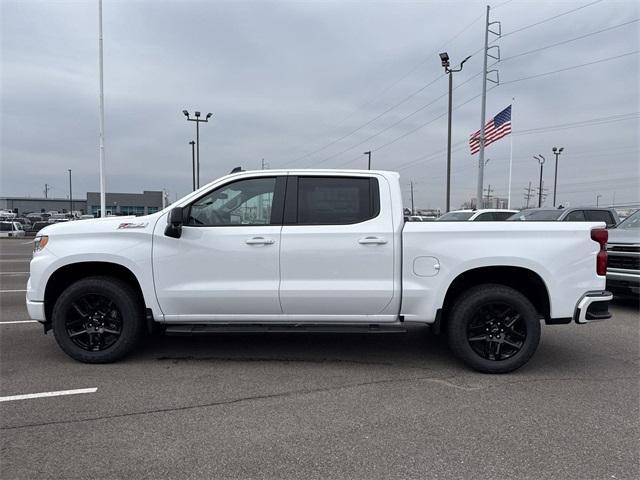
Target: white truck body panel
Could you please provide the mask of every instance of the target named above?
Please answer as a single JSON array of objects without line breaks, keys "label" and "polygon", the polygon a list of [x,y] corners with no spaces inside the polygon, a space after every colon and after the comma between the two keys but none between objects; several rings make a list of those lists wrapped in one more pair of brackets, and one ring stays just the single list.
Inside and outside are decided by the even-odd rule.
[{"label": "white truck body panel", "polygon": [[[49,278],[58,268],[80,262],[109,262],[128,268],[139,282],[146,307],[151,310],[156,321],[169,323],[250,322],[334,323],[359,322],[374,323],[397,322],[401,319],[427,323],[433,322],[451,284],[461,274],[475,268],[491,266],[511,266],[529,269],[541,278],[547,288],[552,318],[573,317],[578,303],[586,292],[605,289],[605,277],[596,275],[596,255],[600,246],[590,239],[589,231],[604,224],[561,222],[404,222],[399,176],[394,172],[350,170],[269,170],[236,173],[217,180],[188,195],[163,211],[144,217],[122,217],[68,222],[47,227],[39,234],[50,237],[47,247],[33,257],[27,292],[27,302],[31,316],[44,322],[44,310],[41,306]],[[352,225],[280,225],[192,227],[183,226],[181,238],[167,237],[164,232],[171,208],[186,206],[203,194],[236,179],[282,175],[373,176],[379,180],[380,212],[375,218]],[[270,241],[266,243],[250,243],[259,237]]]}]

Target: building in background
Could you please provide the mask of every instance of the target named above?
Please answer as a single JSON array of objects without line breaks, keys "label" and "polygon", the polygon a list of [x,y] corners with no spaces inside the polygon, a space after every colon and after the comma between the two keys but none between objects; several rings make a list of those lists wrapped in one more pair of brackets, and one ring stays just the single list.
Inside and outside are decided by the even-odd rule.
[{"label": "building in background", "polygon": [[[118,215],[135,215],[137,216],[155,213],[163,208],[163,191],[143,191],[143,194],[127,193],[105,193],[107,214]],[[87,192],[87,213],[98,217],[100,211],[100,192]]]},{"label": "building in background", "polygon": [[[163,191],[143,191],[143,193],[106,193],[106,200],[107,214],[116,215],[145,215],[157,212],[163,208]],[[0,209],[13,211],[20,215],[53,211],[61,213],[66,213],[70,211],[70,202],[68,198],[0,197]],[[73,211],[98,216],[100,209],[100,192],[88,192],[85,199],[77,198],[73,200]]]}]

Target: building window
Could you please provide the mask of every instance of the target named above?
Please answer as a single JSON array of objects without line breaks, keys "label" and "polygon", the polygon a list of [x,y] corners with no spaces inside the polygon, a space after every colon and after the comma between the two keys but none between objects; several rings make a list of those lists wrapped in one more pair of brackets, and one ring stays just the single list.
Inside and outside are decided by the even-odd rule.
[{"label": "building window", "polygon": [[159,208],[157,207],[150,206],[146,208],[148,209],[147,210],[148,214],[152,214],[158,212],[159,210]]},{"label": "building window", "polygon": [[139,216],[144,215],[144,207],[142,206],[121,206],[120,209],[120,214],[125,215],[134,215]]}]

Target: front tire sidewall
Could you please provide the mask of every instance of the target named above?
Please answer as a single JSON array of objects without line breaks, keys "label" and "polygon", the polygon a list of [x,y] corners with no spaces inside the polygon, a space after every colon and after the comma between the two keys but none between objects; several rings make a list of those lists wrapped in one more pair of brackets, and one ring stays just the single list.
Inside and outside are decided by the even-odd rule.
[{"label": "front tire sidewall", "polygon": [[[141,304],[127,284],[118,280],[104,277],[93,277],[78,281],[67,288],[60,296],[56,302],[52,314],[52,328],[56,341],[65,353],[76,360],[86,363],[109,363],[119,360],[132,351],[138,342],[142,332],[142,309]],[[122,331],[117,341],[107,349],[100,351],[88,351],[75,344],[69,336],[66,329],[66,315],[74,301],[84,295],[92,293],[99,294],[107,297],[112,300],[122,316]]]},{"label": "front tire sidewall", "polygon": [[[506,373],[516,370],[526,363],[535,352],[539,343],[541,331],[539,315],[530,301],[519,292],[511,288],[499,285],[486,285],[473,288],[463,295],[455,304],[448,324],[449,344],[454,353],[466,364],[475,370],[485,373]],[[508,359],[498,361],[486,359],[475,352],[469,343],[467,336],[467,326],[472,320],[477,310],[486,304],[493,302],[506,303],[516,310],[524,320],[526,327],[526,338],[520,351]]]}]

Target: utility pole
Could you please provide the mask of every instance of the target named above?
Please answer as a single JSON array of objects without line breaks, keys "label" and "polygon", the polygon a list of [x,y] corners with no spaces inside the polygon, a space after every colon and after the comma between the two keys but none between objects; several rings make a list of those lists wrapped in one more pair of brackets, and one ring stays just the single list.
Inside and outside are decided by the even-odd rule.
[{"label": "utility pole", "polygon": [[596,207],[599,207],[599,200],[602,196],[601,194],[597,194],[596,197]]},{"label": "utility pole", "polygon": [[491,208],[489,203],[492,197],[491,192],[495,189],[492,189],[490,184],[489,184],[487,189],[485,189],[487,192],[486,196],[486,200],[487,208]]},{"label": "utility pole", "polygon": [[208,123],[209,119],[212,115],[212,113],[207,113],[206,118],[202,119],[199,118],[201,114],[200,111],[195,111],[194,114],[195,118],[190,118],[190,114],[187,110],[183,110],[183,113],[186,117],[188,121],[196,122],[196,183],[196,187],[199,188],[200,186],[200,169],[199,146],[199,125],[201,122]]},{"label": "utility pole", "polygon": [[103,42],[102,19],[102,0],[98,0],[99,14],[99,164],[100,186],[100,193],[101,217],[106,217],[106,193],[104,163],[105,154],[104,141],[104,93],[103,70]]},{"label": "utility pole", "polygon": [[263,157],[261,160],[261,169],[264,170],[265,168],[265,162]]},{"label": "utility pole", "polygon": [[532,157],[537,160],[540,165],[539,191],[538,208],[540,208],[542,204],[542,195],[543,168],[545,161],[545,157],[541,154],[537,156]]},{"label": "utility pole", "polygon": [[68,169],[69,179],[69,189],[70,209],[70,213],[73,214],[73,208],[72,189],[72,170],[70,169]]},{"label": "utility pole", "polygon": [[414,199],[414,193],[413,182],[411,179],[410,183],[411,193],[411,214],[413,215],[415,214]]},{"label": "utility pole", "polygon": [[371,151],[366,151],[368,152],[363,152],[363,155],[368,155],[368,170],[371,170]]},{"label": "utility pole", "polygon": [[465,62],[470,58],[470,56],[466,57],[460,64],[459,69],[450,69],[450,60],[447,52],[439,53],[442,65],[445,69],[445,74],[448,74],[449,78],[448,110],[448,126],[447,149],[447,169],[446,192],[446,212],[450,212],[450,189],[451,167],[451,148],[452,126],[452,106],[453,84],[453,73],[461,71]]},{"label": "utility pole", "polygon": [[45,199],[49,198],[48,197],[48,191],[52,188],[48,185],[50,184],[45,183],[44,193],[45,195]]},{"label": "utility pole", "polygon": [[558,159],[559,155],[563,152],[564,148],[562,147],[558,148],[553,146],[552,151],[555,156],[555,170],[554,179],[553,200],[553,205],[555,208],[556,204],[556,197],[557,183],[558,163]]},{"label": "utility pole", "polygon": [[542,182],[542,187],[537,187],[533,190],[537,190],[538,192],[538,196],[541,197],[541,200],[543,204],[546,199],[547,195],[547,193],[546,193],[548,189],[545,187],[544,186],[544,182]]},{"label": "utility pole", "polygon": [[192,191],[196,191],[196,170],[195,149],[195,140],[194,142],[193,140],[188,143],[191,145],[192,157]]},{"label": "utility pole", "polygon": [[533,188],[532,187],[531,182],[530,180],[527,188],[525,188],[525,193],[524,197],[526,201],[526,208],[529,208],[529,204],[530,200],[533,196],[532,192]]},{"label": "utility pole", "polygon": [[[484,44],[482,80],[481,122],[479,140],[478,178],[476,197],[478,205],[482,201],[483,189],[484,161],[485,139],[486,107],[487,80],[497,84],[499,83],[499,75],[496,80],[488,79],[488,74],[491,72],[487,70],[488,58],[490,57],[496,60],[500,61],[500,50],[498,46],[488,47],[489,32],[499,37],[501,36],[501,26],[500,22],[490,22],[489,18],[490,14],[490,6],[487,4],[486,11],[485,38]],[[490,25],[498,24],[498,32],[490,30]],[[494,48],[497,49],[497,56],[494,56],[489,53],[489,50]],[[498,73],[495,69],[490,71]]]}]

